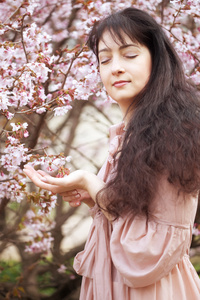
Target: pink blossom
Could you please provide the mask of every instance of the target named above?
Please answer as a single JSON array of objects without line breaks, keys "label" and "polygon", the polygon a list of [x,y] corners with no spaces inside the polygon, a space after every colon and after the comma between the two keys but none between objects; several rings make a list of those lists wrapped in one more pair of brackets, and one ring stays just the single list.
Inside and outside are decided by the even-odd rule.
[{"label": "pink blossom", "polygon": [[40,82],[45,82],[48,78],[48,73],[52,71],[50,69],[46,67],[44,63],[40,63],[34,62],[35,63],[30,63],[26,64],[27,70],[29,70],[33,72],[36,76]]},{"label": "pink blossom", "polygon": [[60,265],[60,266],[57,270],[58,272],[62,274],[62,273],[66,273],[65,272],[67,269],[68,268],[64,265]]},{"label": "pink blossom", "polygon": [[5,154],[1,156],[0,161],[3,166],[9,171],[13,171],[16,170],[21,163],[24,162],[29,159],[31,155],[27,155],[28,149],[29,148],[25,148],[23,144],[21,144],[16,146],[8,145],[8,146],[4,151]]},{"label": "pink blossom", "polygon": [[29,136],[29,133],[26,129],[24,132],[24,136],[25,138]]},{"label": "pink blossom", "polygon": [[41,107],[37,109],[36,108],[36,113],[41,114],[45,112],[46,112],[46,108],[45,107]]},{"label": "pink blossom", "polygon": [[12,129],[13,131],[17,131],[22,127],[18,124],[17,126],[15,123],[10,123],[11,127],[12,125]]},{"label": "pink blossom", "polygon": [[66,162],[71,162],[72,158],[72,156],[67,156],[66,158]]},{"label": "pink blossom", "polygon": [[47,253],[50,249],[53,241],[54,240],[51,234],[50,230],[54,228],[55,224],[54,222],[50,222],[49,220],[45,222],[45,217],[43,220],[35,214],[33,210],[29,210],[26,214],[24,223],[25,227],[25,229],[21,232],[25,235],[27,233],[28,233],[27,240],[28,245],[26,247],[25,251],[28,252],[40,253],[43,252]]},{"label": "pink blossom", "polygon": [[20,141],[16,138],[12,136],[8,136],[8,141],[9,141],[11,145],[17,145],[19,142]]},{"label": "pink blossom", "polygon": [[8,95],[9,94],[2,89],[0,89],[0,110],[5,111],[3,110],[7,110],[10,105]]},{"label": "pink blossom", "polygon": [[192,231],[192,234],[196,236],[199,236],[200,235],[200,231],[199,224],[194,224]]},{"label": "pink blossom", "polygon": [[8,110],[6,113],[6,116],[9,121],[10,120],[14,117],[14,114],[9,112]]},{"label": "pink blossom", "polygon": [[28,127],[28,123],[26,122],[22,124],[19,124],[11,123],[9,124],[13,127],[12,128],[13,131],[17,131],[22,128],[22,129],[26,129]]},{"label": "pink blossom", "polygon": [[198,70],[196,73],[190,76],[190,77],[194,82],[195,84],[199,85],[200,83],[200,73]]},{"label": "pink blossom", "polygon": [[54,239],[50,234],[51,233],[47,233],[48,236],[44,238],[40,238],[42,239],[39,241],[30,240],[30,245],[26,245],[25,252],[37,253],[41,253],[42,252],[46,253],[50,250],[51,246],[51,242],[52,243]]},{"label": "pink blossom", "polygon": [[72,109],[71,105],[65,105],[67,106],[57,107],[54,109],[54,116],[62,116],[66,114],[70,109]]}]

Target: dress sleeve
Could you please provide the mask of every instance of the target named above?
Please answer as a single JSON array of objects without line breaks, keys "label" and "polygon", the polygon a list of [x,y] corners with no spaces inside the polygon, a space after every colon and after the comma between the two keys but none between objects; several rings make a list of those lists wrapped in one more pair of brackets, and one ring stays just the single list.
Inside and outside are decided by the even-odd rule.
[{"label": "dress sleeve", "polygon": [[117,270],[118,270],[127,286],[134,288],[147,286],[156,282],[169,273],[177,263],[181,260],[182,256],[186,253],[190,243],[190,225],[186,225],[175,226],[150,220],[145,217],[134,217],[130,215],[125,219],[120,217],[117,221],[113,222],[113,229],[110,243],[110,247],[112,260]]}]

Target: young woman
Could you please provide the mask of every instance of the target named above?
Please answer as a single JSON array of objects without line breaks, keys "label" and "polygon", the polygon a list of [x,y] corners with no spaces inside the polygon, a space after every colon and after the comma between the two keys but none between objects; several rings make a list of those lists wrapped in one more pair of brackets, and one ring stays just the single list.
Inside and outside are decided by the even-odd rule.
[{"label": "young woman", "polygon": [[75,171],[65,178],[54,178],[42,171],[37,172],[29,166],[25,166],[25,172],[35,184],[40,187],[62,195],[64,200],[70,202],[71,206],[78,206],[82,201],[89,205],[94,221],[84,250],[75,257],[74,268],[83,278],[80,299],[87,300],[200,300],[200,281],[188,257],[191,240],[191,234],[197,207],[200,182],[200,104],[194,89],[186,81],[181,63],[175,51],[159,25],[146,13],[134,8],[128,8],[110,16],[95,24],[90,34],[88,44],[97,56],[102,81],[108,93],[119,105],[124,117],[123,122],[110,128],[110,154],[98,176],[82,170]]}]

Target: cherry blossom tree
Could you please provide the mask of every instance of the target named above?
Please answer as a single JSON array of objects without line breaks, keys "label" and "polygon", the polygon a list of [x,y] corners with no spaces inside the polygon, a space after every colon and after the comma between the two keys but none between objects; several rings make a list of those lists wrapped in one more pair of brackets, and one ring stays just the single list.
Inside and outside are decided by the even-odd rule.
[{"label": "cherry blossom tree", "polygon": [[[22,170],[25,163],[62,177],[72,170],[83,166],[84,162],[91,166],[96,173],[101,165],[94,162],[98,150],[92,145],[92,152],[84,145],[74,146],[80,122],[87,120],[102,124],[101,140],[102,146],[107,142],[106,128],[115,120],[106,113],[109,105],[115,106],[107,95],[100,81],[96,59],[86,45],[87,35],[94,23],[101,18],[112,12],[132,5],[148,12],[160,23],[174,45],[184,64],[185,75],[200,89],[200,9],[199,0],[188,1],[184,0],[116,0],[112,1],[98,0],[0,0],[0,129],[0,246],[0,253],[4,251],[8,245],[12,244],[16,246],[22,261],[21,275],[16,284],[3,282],[2,295],[6,295],[7,299],[43,299],[39,289],[40,285],[37,281],[38,275],[50,272],[51,276],[50,282],[54,289],[48,299],[64,299],[63,292],[67,298],[73,289],[80,284],[80,278],[74,274],[71,264],[71,259],[83,245],[78,245],[76,249],[63,253],[60,248],[63,239],[62,226],[78,209],[66,207],[60,198],[48,192],[35,188],[27,179]],[[198,225],[194,229],[193,246],[199,246]],[[200,213],[196,223],[200,223]]]}]

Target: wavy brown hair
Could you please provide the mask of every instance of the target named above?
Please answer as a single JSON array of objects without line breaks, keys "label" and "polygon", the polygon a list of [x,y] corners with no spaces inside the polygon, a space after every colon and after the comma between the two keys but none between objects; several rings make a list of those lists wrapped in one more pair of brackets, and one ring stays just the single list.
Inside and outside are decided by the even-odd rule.
[{"label": "wavy brown hair", "polygon": [[134,110],[128,124],[124,139],[117,157],[115,155],[115,165],[116,171],[113,177],[97,195],[97,203],[104,203],[108,212],[117,218],[126,212],[131,210],[136,214],[148,214],[149,206],[155,195],[161,174],[167,175],[168,181],[177,187],[177,192],[196,193],[200,187],[200,103],[194,87],[186,80],[181,62],[175,50],[159,24],[149,15],[145,12],[134,8],[128,8],[111,15],[95,24],[89,36],[88,44],[98,58],[98,45],[105,31],[109,31],[115,40],[124,43],[123,32],[131,39],[147,47],[151,53],[152,61],[152,71],[148,82],[144,88],[133,100]]}]

